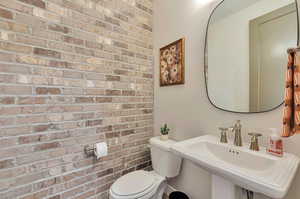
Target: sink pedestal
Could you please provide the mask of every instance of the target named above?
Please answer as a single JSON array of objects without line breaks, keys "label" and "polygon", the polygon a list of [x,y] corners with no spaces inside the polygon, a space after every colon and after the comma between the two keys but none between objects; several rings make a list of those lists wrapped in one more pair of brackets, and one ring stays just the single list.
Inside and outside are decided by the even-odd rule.
[{"label": "sink pedestal", "polygon": [[235,196],[236,191],[235,190],[235,185],[221,177],[214,175],[212,175],[212,199],[233,199],[237,198]]}]

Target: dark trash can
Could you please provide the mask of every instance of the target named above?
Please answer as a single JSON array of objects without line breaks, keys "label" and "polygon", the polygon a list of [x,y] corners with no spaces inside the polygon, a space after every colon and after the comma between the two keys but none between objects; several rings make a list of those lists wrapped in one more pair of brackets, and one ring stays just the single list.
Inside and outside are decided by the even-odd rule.
[{"label": "dark trash can", "polygon": [[169,199],[189,199],[189,198],[186,194],[182,192],[176,191],[177,192],[173,192],[169,195]]}]

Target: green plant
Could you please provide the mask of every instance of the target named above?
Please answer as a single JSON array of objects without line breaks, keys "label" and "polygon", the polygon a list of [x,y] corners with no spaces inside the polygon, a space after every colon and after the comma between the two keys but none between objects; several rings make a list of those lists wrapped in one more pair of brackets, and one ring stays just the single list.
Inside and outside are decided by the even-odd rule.
[{"label": "green plant", "polygon": [[168,135],[170,130],[167,125],[168,124],[164,124],[164,125],[165,126],[161,127],[161,134],[164,135]]}]

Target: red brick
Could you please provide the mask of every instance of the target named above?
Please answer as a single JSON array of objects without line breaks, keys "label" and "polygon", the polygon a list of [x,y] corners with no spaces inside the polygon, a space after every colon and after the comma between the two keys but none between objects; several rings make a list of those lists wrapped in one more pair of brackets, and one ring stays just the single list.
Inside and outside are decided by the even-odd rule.
[{"label": "red brick", "polygon": [[1,85],[0,88],[0,92],[1,94],[16,95],[27,95],[32,94],[32,88],[29,86],[17,86]]},{"label": "red brick", "polygon": [[118,76],[106,75],[106,81],[120,81],[120,76]]},{"label": "red brick", "polygon": [[106,90],[106,95],[109,96],[117,96],[121,95],[121,91],[119,90]]},{"label": "red brick", "polygon": [[122,136],[126,136],[129,135],[134,134],[135,131],[133,130],[124,130],[126,131],[122,131],[121,134]]},{"label": "red brick", "polygon": [[87,121],[86,122],[86,126],[94,126],[101,125],[103,121],[101,120],[89,120]]},{"label": "red brick", "polygon": [[67,27],[55,24],[51,24],[47,26],[49,27],[48,28],[53,31],[65,33],[65,34],[69,33],[69,28],[67,28]]},{"label": "red brick", "polygon": [[64,36],[63,39],[65,42],[77,45],[84,45],[84,41],[81,39],[76,38],[68,36]]},{"label": "red brick", "polygon": [[[123,8],[116,7],[110,3],[105,3],[96,8],[92,0],[0,0],[0,32],[1,36],[0,47],[0,107],[0,176],[0,198],[36,199],[40,198],[61,199],[107,198],[110,185],[122,174],[138,169],[151,168],[150,152],[146,147],[153,132],[153,103],[152,56],[151,32],[141,31],[142,23],[137,20],[128,6]],[[111,143],[109,147],[110,155],[99,160],[84,155],[84,146],[103,141]],[[140,4],[152,8],[152,0],[146,3],[142,0]],[[151,21],[151,15],[145,15],[145,21]],[[116,9],[110,15],[107,11]],[[128,38],[128,34],[135,36]],[[131,88],[136,85],[136,90]],[[129,20],[131,25],[127,27]]]},{"label": "red brick", "polygon": [[46,6],[44,1],[40,0],[19,0],[19,1],[29,4],[39,7],[45,9]]},{"label": "red brick", "polygon": [[61,199],[60,195],[55,195],[57,196],[53,196],[47,199]]},{"label": "red brick", "polygon": [[37,88],[36,89],[36,93],[39,95],[48,95],[46,94],[53,95],[57,95],[61,94],[61,90],[58,88],[49,88],[43,87],[39,87]]},{"label": "red brick", "polygon": [[18,97],[17,104],[22,104],[20,105],[25,104],[45,104],[46,102],[46,98],[42,97],[20,97],[19,99]]},{"label": "red brick", "polygon": [[35,142],[39,142],[41,139],[41,135],[35,135],[33,136],[25,136],[19,137],[19,140],[18,140],[20,144],[26,144]]},{"label": "red brick", "polygon": [[40,132],[47,131],[49,128],[50,127],[52,126],[47,124],[45,125],[38,125],[33,128],[33,131],[36,132]]},{"label": "red brick", "polygon": [[13,19],[13,15],[12,12],[9,11],[4,9],[0,8],[0,17],[9,19]]},{"label": "red brick", "polygon": [[97,97],[96,100],[97,103],[108,103],[112,102],[112,98],[110,97]]},{"label": "red brick", "polygon": [[136,94],[136,92],[132,90],[123,90],[122,93],[123,96],[135,96]]},{"label": "red brick", "polygon": [[76,99],[75,97],[75,102],[78,103],[93,103],[94,102],[94,98],[92,97],[77,97]]},{"label": "red brick", "polygon": [[13,97],[1,97],[0,100],[0,104],[14,104],[15,102],[15,98]]},{"label": "red brick", "polygon": [[34,48],[34,54],[47,57],[51,57],[60,59],[61,57],[61,53],[60,53],[56,51],[50,50],[39,48]]},{"label": "red brick", "polygon": [[51,143],[46,143],[38,145],[34,147],[34,151],[38,151],[47,150],[60,147],[60,143],[58,142],[55,142]]},{"label": "red brick", "polygon": [[9,168],[14,166],[13,159],[9,159],[7,160],[1,160],[0,163],[0,169]]}]

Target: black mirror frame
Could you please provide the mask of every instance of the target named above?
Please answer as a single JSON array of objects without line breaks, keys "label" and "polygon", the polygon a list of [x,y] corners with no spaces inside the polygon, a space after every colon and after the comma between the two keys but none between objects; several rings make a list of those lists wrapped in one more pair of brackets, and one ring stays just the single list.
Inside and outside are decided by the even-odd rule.
[{"label": "black mirror frame", "polygon": [[[227,110],[219,107],[213,103],[209,96],[207,80],[208,70],[208,30],[211,20],[212,17],[217,8],[226,0],[222,0],[221,2],[217,4],[217,5],[212,11],[209,17],[206,28],[205,42],[204,51],[204,76],[206,92],[207,98],[208,98],[211,105],[216,108],[223,111],[232,113],[245,114],[264,113],[273,111],[280,107],[284,104],[284,101],[280,104],[279,105],[264,111],[254,112],[242,112]],[[297,39],[297,46],[299,46],[299,9],[298,5],[297,0],[295,0],[296,9],[297,17],[297,32],[298,30]]]}]

